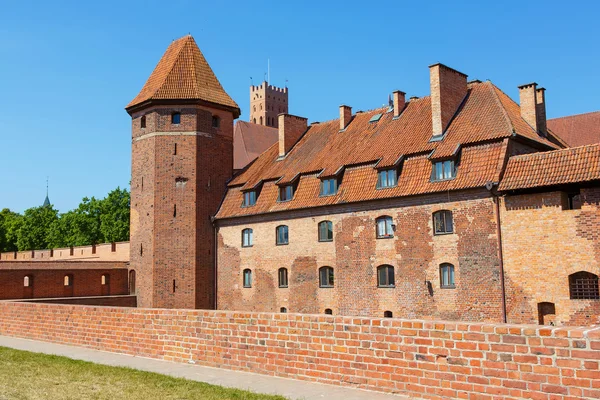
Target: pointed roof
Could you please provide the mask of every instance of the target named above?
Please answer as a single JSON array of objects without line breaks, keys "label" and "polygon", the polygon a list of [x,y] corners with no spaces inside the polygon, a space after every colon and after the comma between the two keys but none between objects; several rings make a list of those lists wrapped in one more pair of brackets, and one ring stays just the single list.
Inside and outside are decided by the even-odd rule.
[{"label": "pointed roof", "polygon": [[240,112],[238,106],[223,88],[191,35],[187,35],[172,42],[157,65],[140,92],[126,107],[127,111],[136,106],[154,100],[199,100],[231,108],[238,117]]},{"label": "pointed roof", "polygon": [[50,206],[51,203],[50,203],[48,195],[46,195],[46,197],[42,206],[45,207]]}]

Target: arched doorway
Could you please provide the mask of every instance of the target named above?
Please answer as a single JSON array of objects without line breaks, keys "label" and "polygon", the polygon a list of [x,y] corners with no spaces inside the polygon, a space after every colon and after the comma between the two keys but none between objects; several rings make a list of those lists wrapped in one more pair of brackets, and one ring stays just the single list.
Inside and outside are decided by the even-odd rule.
[{"label": "arched doorway", "polygon": [[550,302],[542,302],[538,304],[538,319],[540,325],[555,325],[555,316],[556,318],[555,304]]}]

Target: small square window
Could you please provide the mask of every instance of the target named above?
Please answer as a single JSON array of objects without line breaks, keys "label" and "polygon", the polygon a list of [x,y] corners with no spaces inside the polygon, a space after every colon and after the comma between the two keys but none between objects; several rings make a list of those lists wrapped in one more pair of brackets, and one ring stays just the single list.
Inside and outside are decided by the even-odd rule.
[{"label": "small square window", "polygon": [[377,218],[376,223],[377,227],[376,236],[378,238],[390,238],[394,236],[394,227],[392,217],[388,216],[385,216]]},{"label": "small square window", "polygon": [[456,177],[456,168],[455,164],[453,160],[444,160],[446,161],[437,162],[433,164],[432,178],[430,179],[433,181],[440,181],[452,179]]},{"label": "small square window", "polygon": [[294,189],[292,185],[285,185],[287,186],[280,187],[279,190],[279,199],[277,199],[281,202],[289,201],[293,199],[294,193]]},{"label": "small square window", "polygon": [[180,124],[181,118],[181,114],[178,112],[171,114],[171,123],[174,124]]},{"label": "small square window", "polygon": [[394,169],[390,169],[388,170],[382,170],[378,172],[378,176],[377,187],[378,189],[385,188],[393,187],[397,186],[397,171]]},{"label": "small square window", "polygon": [[256,203],[257,198],[256,191],[249,191],[243,193],[243,202],[242,207],[247,207],[255,205]]},{"label": "small square window", "polygon": [[337,192],[338,187],[338,183],[336,178],[331,178],[329,179],[325,179],[321,181],[320,197],[321,196],[328,196],[335,195]]}]

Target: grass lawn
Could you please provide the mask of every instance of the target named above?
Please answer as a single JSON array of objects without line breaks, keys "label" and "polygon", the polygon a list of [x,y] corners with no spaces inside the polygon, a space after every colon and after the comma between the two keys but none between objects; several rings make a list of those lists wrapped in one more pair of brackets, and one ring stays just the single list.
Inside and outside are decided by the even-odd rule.
[{"label": "grass lawn", "polygon": [[76,400],[131,400],[135,399],[150,400],[192,399],[211,400],[233,399],[240,400],[284,400],[284,397],[257,394],[208,384],[125,368],[106,366],[62,357],[22,351],[0,347],[0,400]]}]

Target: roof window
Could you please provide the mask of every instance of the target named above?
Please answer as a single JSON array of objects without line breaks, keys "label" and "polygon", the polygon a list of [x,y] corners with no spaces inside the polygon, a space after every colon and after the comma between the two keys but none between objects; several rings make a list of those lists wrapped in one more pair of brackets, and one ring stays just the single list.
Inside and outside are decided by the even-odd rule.
[{"label": "roof window", "polygon": [[378,122],[382,116],[382,114],[380,113],[373,115],[369,121],[369,123],[371,123]]}]

